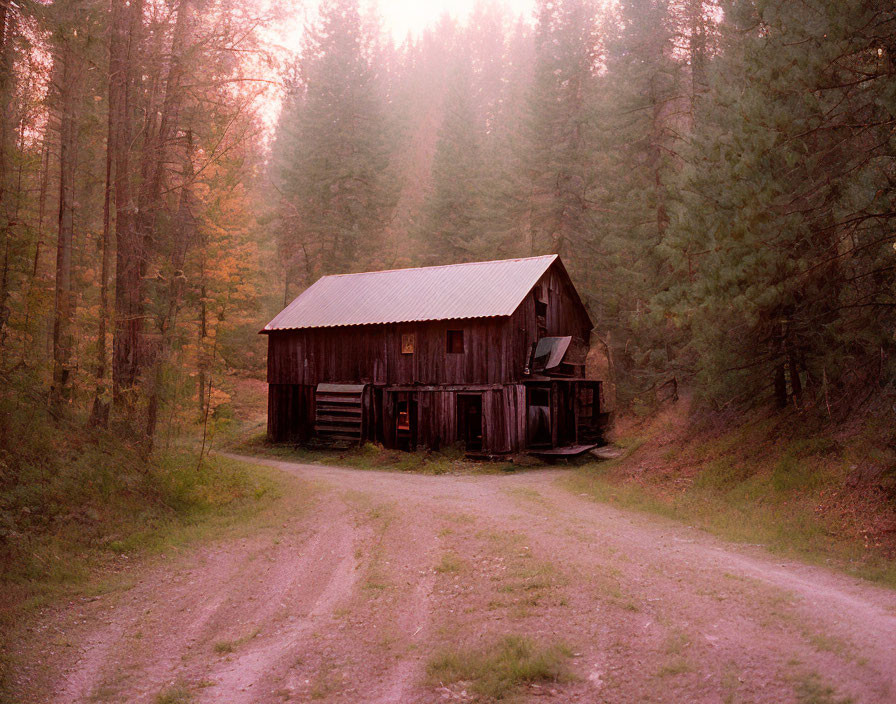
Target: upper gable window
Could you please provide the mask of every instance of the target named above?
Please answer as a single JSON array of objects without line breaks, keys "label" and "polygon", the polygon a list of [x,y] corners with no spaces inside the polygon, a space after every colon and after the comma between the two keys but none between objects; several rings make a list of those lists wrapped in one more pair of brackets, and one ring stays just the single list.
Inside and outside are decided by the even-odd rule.
[{"label": "upper gable window", "polygon": [[416,337],[415,333],[407,333],[401,335],[401,354],[411,354],[415,353]]},{"label": "upper gable window", "polygon": [[449,353],[464,353],[464,335],[463,330],[447,330],[446,347],[446,351]]},{"label": "upper gable window", "polygon": [[533,295],[535,305],[536,315],[540,317],[545,317],[547,314],[547,295],[546,286],[542,285],[538,285],[534,288]]}]

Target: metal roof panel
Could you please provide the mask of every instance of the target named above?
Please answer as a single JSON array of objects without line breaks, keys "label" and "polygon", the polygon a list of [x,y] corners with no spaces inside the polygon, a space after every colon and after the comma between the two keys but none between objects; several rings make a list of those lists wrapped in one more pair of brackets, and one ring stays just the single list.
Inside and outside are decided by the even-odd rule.
[{"label": "metal roof panel", "polygon": [[536,257],[351,274],[324,276],[302,293],[264,327],[263,332],[292,329],[490,317],[511,315],[539,279],[558,258],[555,254]]}]

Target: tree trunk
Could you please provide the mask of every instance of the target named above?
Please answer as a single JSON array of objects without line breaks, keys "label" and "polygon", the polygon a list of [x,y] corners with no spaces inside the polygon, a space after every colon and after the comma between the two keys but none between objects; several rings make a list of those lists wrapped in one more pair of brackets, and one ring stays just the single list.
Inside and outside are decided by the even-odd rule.
[{"label": "tree trunk", "polygon": [[[190,6],[188,0],[180,0],[170,50],[170,64],[164,83],[165,91],[157,129],[149,135],[145,146],[141,171],[144,175],[140,190],[136,234],[148,257],[162,251],[161,233],[157,232],[157,218],[163,207],[162,188],[166,174],[169,148],[177,129],[177,115],[181,100],[181,80],[183,73],[181,57],[186,44]],[[184,210],[189,211],[190,187],[193,176],[192,169],[191,140],[189,136],[180,202],[173,240],[169,242],[171,261],[171,277],[163,295],[163,313],[159,323],[159,341],[153,352],[153,374],[148,396],[147,417],[145,435],[147,451],[151,451],[161,402],[163,366],[171,348],[170,337],[178,306],[183,275],[182,271],[186,248],[183,217]]]},{"label": "tree trunk", "polygon": [[200,275],[202,278],[200,289],[200,312],[197,349],[198,351],[198,398],[200,415],[204,413],[205,409],[205,396],[207,363],[206,362],[205,349],[207,334],[207,306],[206,299],[207,293],[205,277],[205,263],[203,254],[203,262]]},{"label": "tree trunk", "polygon": [[57,404],[71,399],[71,369],[73,300],[72,291],[72,257],[75,167],[78,123],[78,86],[81,77],[80,60],[67,39],[63,39],[58,58],[60,65],[58,73],[60,151],[59,162],[60,166],[58,228],[53,339],[53,354],[54,364],[52,396]]},{"label": "tree trunk", "polygon": [[115,327],[113,335],[113,400],[128,406],[132,403],[131,394],[137,382],[142,363],[142,337],[144,294],[142,274],[146,256],[134,229],[134,216],[135,206],[132,199],[130,178],[131,114],[130,98],[134,60],[140,35],[143,9],[141,0],[133,0],[129,5],[113,0],[110,19],[111,31],[110,46],[109,99],[115,137],[113,148],[114,191],[116,232]]},{"label": "tree trunk", "polygon": [[110,102],[107,115],[107,134],[103,220],[103,225],[101,245],[102,251],[99,326],[97,340],[97,356],[96,385],[91,417],[91,424],[101,427],[108,426],[109,410],[106,382],[107,368],[107,323],[110,314],[108,285],[111,254],[110,250],[111,208],[113,161],[113,155],[116,151],[115,120],[113,107]]},{"label": "tree trunk", "polygon": [[170,52],[171,58],[168,72],[165,82],[165,91],[157,128],[151,126],[145,146],[141,171],[143,175],[139,197],[138,215],[136,221],[137,236],[141,239],[144,249],[148,254],[155,243],[157,218],[161,208],[162,187],[166,171],[168,150],[177,128],[177,113],[181,99],[181,80],[183,73],[181,57],[186,41],[190,6],[188,0],[181,0],[178,8]]},{"label": "tree trunk", "polygon": [[0,280],[0,344],[5,336],[5,327],[10,314],[7,304],[9,289],[9,259],[11,230],[7,189],[10,170],[10,142],[12,130],[11,123],[11,108],[13,101],[12,44],[15,27],[12,3],[0,1],[0,230],[3,236],[4,261],[2,276]]},{"label": "tree trunk", "polygon": [[659,89],[655,84],[656,79],[652,79],[654,83],[651,88],[653,107],[652,111],[650,161],[652,167],[656,201],[655,205],[657,238],[657,243],[663,242],[669,220],[668,212],[666,206],[666,198],[664,182],[663,165],[664,113],[663,115],[664,106]]},{"label": "tree trunk", "polygon": [[691,95],[692,119],[696,120],[696,101],[698,96],[706,90],[706,22],[704,16],[704,5],[703,0],[689,0],[687,9],[689,29],[688,49],[691,73]]},{"label": "tree trunk", "polygon": [[170,272],[167,284],[162,316],[158,321],[160,345],[155,354],[153,380],[149,396],[146,432],[147,448],[151,449],[157,426],[159,410],[163,399],[163,376],[164,366],[172,350],[172,343],[186,279],[183,272],[187,252],[195,238],[196,226],[193,212],[195,207],[192,185],[194,174],[192,162],[192,134],[188,131],[186,137],[186,143],[180,198],[170,250]]},{"label": "tree trunk", "polygon": [[788,364],[791,386],[792,397],[797,408],[802,408],[802,385],[800,377],[798,365],[794,351],[790,350],[788,353]]},{"label": "tree trunk", "polygon": [[786,408],[788,404],[788,399],[785,368],[785,364],[782,362],[775,367],[775,372],[774,389],[776,406],[780,409]]},{"label": "tree trunk", "polygon": [[[40,263],[44,232],[43,228],[46,209],[47,194],[49,189],[50,147],[46,132],[43,140],[40,175],[40,185],[38,199],[38,215],[35,248],[27,291],[24,303],[24,328],[28,328],[32,306],[34,305],[34,290],[40,268]],[[22,335],[21,365],[26,365],[28,353],[28,335]]]}]

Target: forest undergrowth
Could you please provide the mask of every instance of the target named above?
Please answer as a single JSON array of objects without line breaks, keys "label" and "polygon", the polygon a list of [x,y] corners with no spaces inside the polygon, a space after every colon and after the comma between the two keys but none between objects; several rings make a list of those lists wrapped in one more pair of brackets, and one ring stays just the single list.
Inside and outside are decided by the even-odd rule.
[{"label": "forest undergrowth", "polygon": [[0,692],[5,674],[12,665],[3,641],[30,612],[66,598],[97,594],[120,587],[127,578],[127,568],[136,558],[150,556],[211,535],[227,526],[247,522],[282,494],[277,474],[205,452],[200,460],[202,426],[183,427],[175,443],[166,449],[163,445],[147,458],[138,440],[129,440],[123,432],[89,427],[86,417],[62,415],[24,394],[0,395],[0,623]]}]

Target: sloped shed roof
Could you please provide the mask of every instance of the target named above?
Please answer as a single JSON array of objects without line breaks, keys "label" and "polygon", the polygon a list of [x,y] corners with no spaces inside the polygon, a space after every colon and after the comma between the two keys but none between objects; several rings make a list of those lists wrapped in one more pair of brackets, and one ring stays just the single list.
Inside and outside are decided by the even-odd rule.
[{"label": "sloped shed roof", "polygon": [[555,254],[536,257],[340,275],[324,276],[307,289],[266,325],[262,332],[293,329],[476,318],[511,315],[542,276],[558,258]]}]

